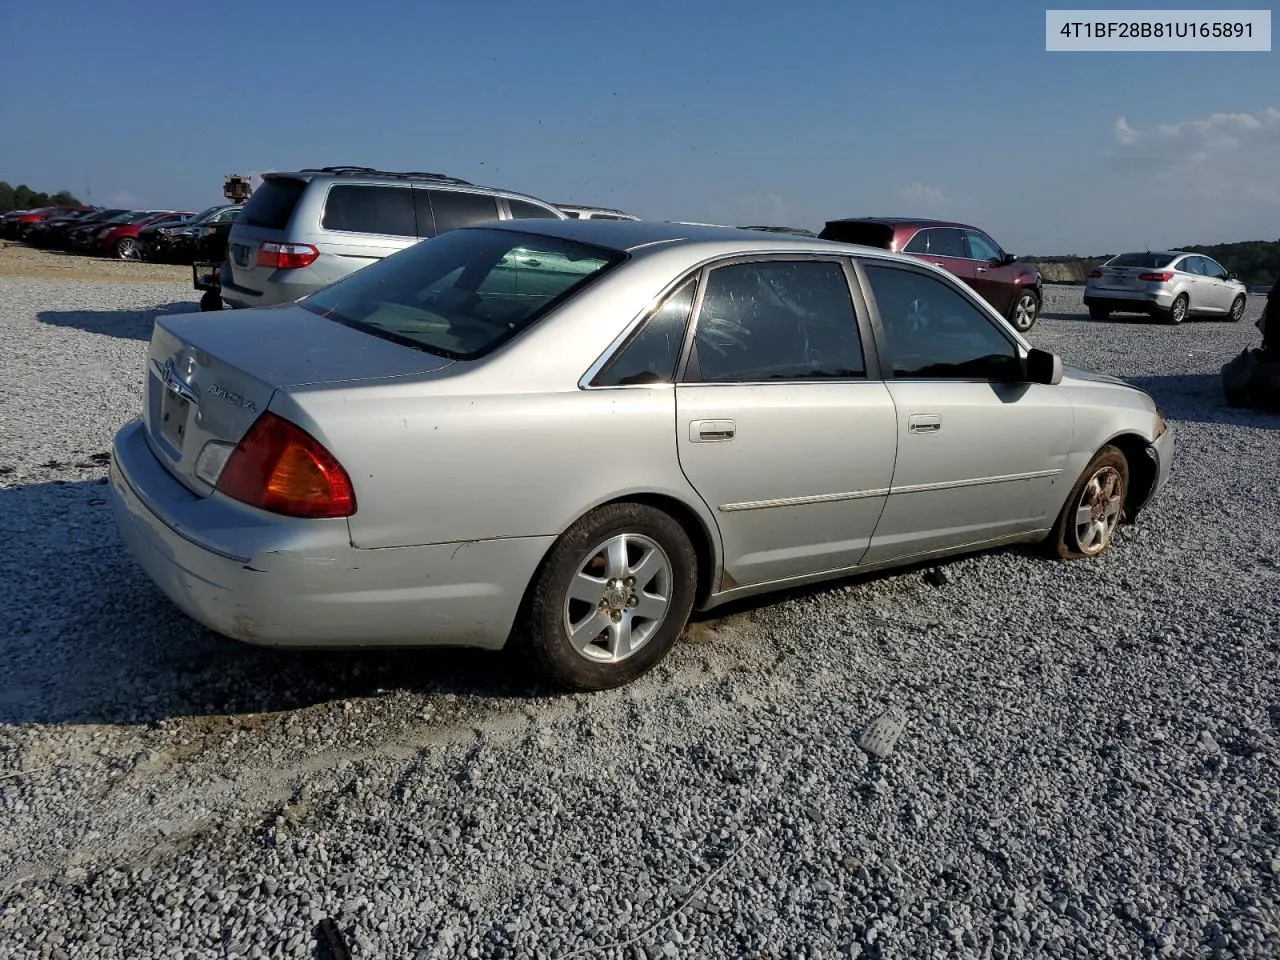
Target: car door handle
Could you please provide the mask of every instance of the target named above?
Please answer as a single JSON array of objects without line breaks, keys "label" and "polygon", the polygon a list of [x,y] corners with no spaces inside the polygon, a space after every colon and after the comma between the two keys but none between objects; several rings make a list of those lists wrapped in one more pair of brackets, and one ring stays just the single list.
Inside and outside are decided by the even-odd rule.
[{"label": "car door handle", "polygon": [[936,415],[914,415],[909,418],[909,431],[913,433],[930,434],[939,432],[941,428],[941,423],[940,416]]},{"label": "car door handle", "polygon": [[987,272],[988,268],[986,267],[976,267],[975,270],[978,273],[983,273]]},{"label": "car door handle", "polygon": [[691,442],[719,442],[732,440],[736,433],[736,426],[734,420],[698,420],[690,422],[690,433],[689,438]]}]

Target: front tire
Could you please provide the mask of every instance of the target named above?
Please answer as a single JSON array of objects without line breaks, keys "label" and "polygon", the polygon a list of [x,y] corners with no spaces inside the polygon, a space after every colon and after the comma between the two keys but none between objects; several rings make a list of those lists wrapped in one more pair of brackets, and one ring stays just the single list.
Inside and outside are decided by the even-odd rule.
[{"label": "front tire", "polygon": [[694,604],[698,558],[687,533],[671,515],[642,503],[607,504],[579,520],[557,540],[536,574],[517,630],[525,634],[518,639],[529,662],[542,677],[557,686],[582,691],[602,690],[628,684],[648,672],[666,655],[682,633]]},{"label": "front tire", "polygon": [[1031,330],[1037,320],[1041,304],[1040,299],[1032,289],[1024,289],[1019,291],[1009,310],[1008,319],[1017,331],[1024,334]]},{"label": "front tire", "polygon": [[1233,302],[1229,314],[1229,320],[1232,322],[1239,322],[1242,318],[1244,314],[1246,305],[1246,297],[1240,294]]},{"label": "front tire", "polygon": [[1129,465],[1124,455],[1116,446],[1106,445],[1093,458],[1073,488],[1056,522],[1048,542],[1059,559],[1072,559],[1099,556],[1107,550],[1121,521],[1129,487]]},{"label": "front tire", "polygon": [[1174,325],[1181,324],[1186,318],[1189,304],[1189,300],[1186,294],[1179,294],[1174,300],[1166,313],[1165,318],[1167,322]]},{"label": "front tire", "polygon": [[116,257],[121,260],[134,260],[136,261],[141,259],[140,249],[137,240],[129,237],[119,239],[116,245]]}]

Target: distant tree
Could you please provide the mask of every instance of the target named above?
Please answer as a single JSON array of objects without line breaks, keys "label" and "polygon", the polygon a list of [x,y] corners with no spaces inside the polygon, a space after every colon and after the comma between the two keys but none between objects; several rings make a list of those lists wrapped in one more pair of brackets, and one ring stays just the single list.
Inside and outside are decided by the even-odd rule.
[{"label": "distant tree", "polygon": [[31,209],[47,206],[81,206],[81,201],[68,190],[61,190],[54,194],[34,191],[24,184],[14,187],[6,181],[0,181],[0,212],[6,212],[17,209]]}]

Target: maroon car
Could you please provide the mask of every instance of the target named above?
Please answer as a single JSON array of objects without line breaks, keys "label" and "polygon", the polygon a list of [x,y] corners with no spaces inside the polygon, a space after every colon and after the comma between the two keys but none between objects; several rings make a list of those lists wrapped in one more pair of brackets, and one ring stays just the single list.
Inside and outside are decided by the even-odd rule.
[{"label": "maroon car", "polygon": [[947,270],[964,281],[1005,317],[1021,334],[1029,331],[1037,319],[1042,301],[1042,278],[1038,269],[1008,254],[988,235],[974,226],[950,221],[898,218],[850,218],[828,221],[818,236],[823,239],[875,247],[914,256]]}]

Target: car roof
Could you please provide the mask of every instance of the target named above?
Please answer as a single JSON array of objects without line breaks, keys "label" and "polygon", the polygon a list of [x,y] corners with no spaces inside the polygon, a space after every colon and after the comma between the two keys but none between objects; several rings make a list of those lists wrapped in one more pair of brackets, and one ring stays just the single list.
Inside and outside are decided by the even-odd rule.
[{"label": "car roof", "polygon": [[891,217],[870,217],[839,218],[826,221],[830,223],[873,223],[898,226],[936,227],[950,227],[978,229],[971,224],[949,220],[921,218]]},{"label": "car roof", "polygon": [[1113,258],[1124,256],[1143,256],[1145,255],[1166,257],[1171,259],[1175,257],[1186,255],[1191,255],[1193,251],[1169,250],[1145,250],[1143,251],[1130,251],[1120,254],[1116,254]]},{"label": "car roof", "polygon": [[630,253],[647,248],[698,245],[709,256],[731,255],[735,252],[752,253],[802,253],[830,254],[838,252],[866,256],[918,265],[919,259],[889,252],[881,248],[823,240],[816,237],[744,229],[738,227],[659,221],[517,219],[492,222],[466,229],[492,229],[547,236],[584,243],[622,253]]}]

